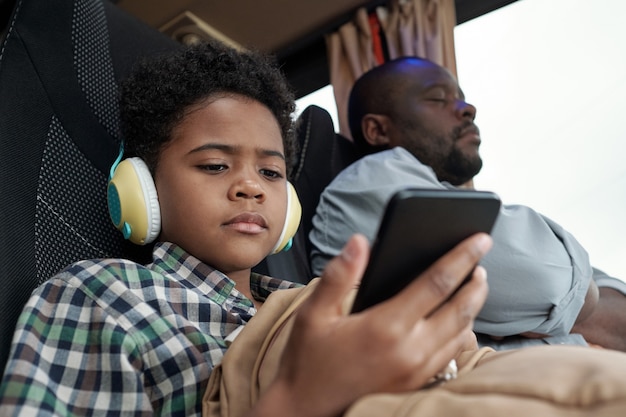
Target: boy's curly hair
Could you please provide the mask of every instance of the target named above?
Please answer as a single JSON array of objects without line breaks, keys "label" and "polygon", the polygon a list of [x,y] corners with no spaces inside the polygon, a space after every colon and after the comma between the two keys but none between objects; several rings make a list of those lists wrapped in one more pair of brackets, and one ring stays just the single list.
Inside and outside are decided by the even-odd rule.
[{"label": "boy's curly hair", "polygon": [[183,118],[191,107],[214,95],[235,93],[257,101],[268,107],[280,125],[289,177],[293,167],[296,149],[293,115],[295,108],[294,97],[284,77],[271,57],[258,52],[241,52],[219,43],[201,43],[183,48],[175,53],[141,61],[133,70],[130,76],[121,84],[120,99],[121,125],[126,157],[139,156],[144,160],[153,174],[157,164],[162,147],[171,140],[172,131]]}]

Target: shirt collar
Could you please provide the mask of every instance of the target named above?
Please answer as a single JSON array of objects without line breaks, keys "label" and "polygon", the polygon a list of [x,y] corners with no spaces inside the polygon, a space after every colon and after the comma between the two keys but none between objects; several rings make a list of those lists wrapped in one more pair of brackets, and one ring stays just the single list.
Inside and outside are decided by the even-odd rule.
[{"label": "shirt collar", "polygon": [[[153,251],[153,263],[147,267],[154,269],[159,269],[161,273],[173,276],[183,285],[201,292],[220,304],[222,304],[236,291],[234,282],[227,275],[196,258],[177,245],[170,242],[156,242]],[[252,272],[250,278],[250,286],[253,297],[259,301],[264,301],[274,290],[298,286],[298,284]]]}]

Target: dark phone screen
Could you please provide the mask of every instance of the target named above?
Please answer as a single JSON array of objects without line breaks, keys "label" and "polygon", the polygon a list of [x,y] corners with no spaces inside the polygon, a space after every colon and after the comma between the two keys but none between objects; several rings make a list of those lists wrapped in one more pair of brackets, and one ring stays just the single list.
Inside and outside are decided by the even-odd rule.
[{"label": "dark phone screen", "polygon": [[493,193],[484,191],[462,190],[437,190],[408,189],[397,192],[389,201],[376,238],[373,244],[369,262],[363,277],[352,308],[352,312],[357,312],[393,296],[424,271],[434,262],[466,238],[478,232],[490,233],[497,218],[500,207],[500,199]]}]

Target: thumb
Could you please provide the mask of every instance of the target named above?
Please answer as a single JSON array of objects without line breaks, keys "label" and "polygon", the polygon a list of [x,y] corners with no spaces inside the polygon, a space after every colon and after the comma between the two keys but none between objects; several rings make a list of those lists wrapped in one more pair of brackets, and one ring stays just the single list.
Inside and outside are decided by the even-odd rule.
[{"label": "thumb", "polygon": [[326,310],[341,311],[343,301],[350,291],[358,285],[365,269],[369,255],[369,243],[366,237],[360,234],[356,234],[351,237],[342,250],[340,254],[329,262],[323,272],[320,281],[309,300],[310,307],[318,311]]}]

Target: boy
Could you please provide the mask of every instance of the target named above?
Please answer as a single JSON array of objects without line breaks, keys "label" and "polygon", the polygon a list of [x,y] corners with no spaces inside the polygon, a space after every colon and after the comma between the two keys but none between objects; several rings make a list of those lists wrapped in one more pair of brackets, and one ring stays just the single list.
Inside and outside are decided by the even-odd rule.
[{"label": "boy", "polygon": [[27,391],[3,402],[66,413],[89,414],[105,410],[112,413],[156,409],[165,414],[194,413],[213,365],[219,362],[227,346],[225,337],[249,320],[267,295],[275,289],[293,287],[291,283],[252,274],[250,269],[268,255],[279,238],[286,214],[286,180],[293,151],[293,98],[280,74],[269,62],[258,57],[204,45],[153,63],[143,63],[123,85],[121,107],[126,157],[141,156],[154,178],[162,220],[159,239],[153,250],[153,263],[144,267],[121,259],[78,262],[39,288],[32,297],[21,320],[2,395],[13,396],[18,389]]},{"label": "boy", "polygon": [[[254,53],[241,53],[216,45],[199,45],[139,66],[122,87],[121,113],[126,157],[139,157],[146,164],[156,192],[154,204],[161,219],[151,265],[143,266],[120,258],[77,262],[36,289],[21,316],[0,391],[3,415],[200,415],[202,398],[210,373],[228,348],[227,338],[249,321],[270,292],[295,284],[253,274],[250,269],[276,248],[287,216],[287,181],[293,153],[293,99],[282,76],[266,58]],[[333,324],[350,323],[332,337],[305,339],[331,322],[310,325],[339,311],[336,307],[363,272],[367,252],[365,240],[357,238],[331,267],[316,294],[317,306],[294,339],[297,352],[326,350],[320,358],[311,357],[312,370],[321,358],[327,368],[335,351],[345,354],[333,347],[357,343],[366,335],[368,341],[400,339],[410,341],[403,332],[385,336],[388,326],[372,326],[377,320],[386,322],[405,308],[407,296],[374,312],[345,320],[332,316]],[[430,340],[424,349],[415,346],[415,360],[422,364],[429,359],[421,371],[401,365],[403,373],[411,372],[411,386],[421,384],[443,367],[468,339],[472,320],[487,293],[484,272],[477,270],[476,279],[455,297],[451,306],[434,315],[432,307],[404,319],[407,323],[432,322],[412,333],[420,340]],[[436,290],[427,303],[442,302],[488,248],[488,238],[468,242],[413,290],[428,295],[424,287]],[[323,411],[335,413],[359,395],[382,387],[384,380],[344,385],[345,394],[335,390],[335,400],[324,403]],[[287,380],[305,381],[290,388],[289,398],[321,398],[308,391],[308,382],[313,376],[308,370],[287,375]],[[275,404],[270,399],[284,398],[280,378],[259,412]],[[381,366],[393,381],[393,366],[364,353]],[[396,352],[386,343],[377,344],[386,355]],[[444,323],[447,330],[430,335]],[[363,380],[347,368],[346,375]],[[312,413],[319,402],[313,402],[308,411]],[[325,375],[318,375],[323,390]]]}]

